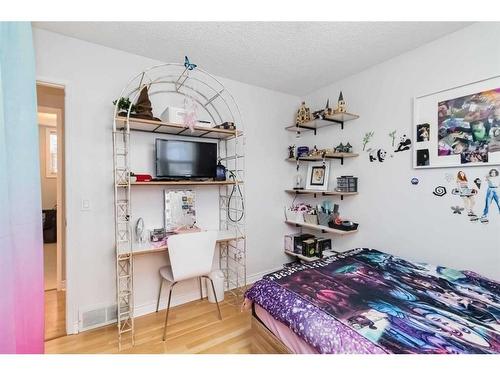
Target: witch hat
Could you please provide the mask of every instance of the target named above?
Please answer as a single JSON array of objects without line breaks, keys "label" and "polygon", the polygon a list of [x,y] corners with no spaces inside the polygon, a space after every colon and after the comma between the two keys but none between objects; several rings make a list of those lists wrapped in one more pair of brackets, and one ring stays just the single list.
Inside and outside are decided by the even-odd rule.
[{"label": "witch hat", "polygon": [[135,110],[136,108],[135,114],[131,115],[131,117],[146,119],[151,120],[161,121],[161,120],[153,116],[152,107],[151,102],[149,98],[147,85],[142,88],[142,89],[135,105]]},{"label": "witch hat", "polygon": [[343,98],[343,94],[341,90],[338,100],[339,102],[345,100]]}]

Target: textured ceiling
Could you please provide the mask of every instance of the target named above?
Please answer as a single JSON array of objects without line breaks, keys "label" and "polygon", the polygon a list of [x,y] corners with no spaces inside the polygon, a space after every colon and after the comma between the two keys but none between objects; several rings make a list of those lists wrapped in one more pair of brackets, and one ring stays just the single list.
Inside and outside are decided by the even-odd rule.
[{"label": "textured ceiling", "polygon": [[36,22],[34,26],[95,43],[166,62],[182,61],[184,55],[188,55],[192,61],[211,73],[243,82],[287,93],[301,96],[424,44],[469,25],[464,22],[234,22]]}]

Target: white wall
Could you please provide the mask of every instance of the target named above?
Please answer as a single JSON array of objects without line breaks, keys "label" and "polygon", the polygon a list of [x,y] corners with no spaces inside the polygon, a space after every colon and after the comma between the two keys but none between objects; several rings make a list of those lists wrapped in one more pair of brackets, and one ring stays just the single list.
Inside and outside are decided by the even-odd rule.
[{"label": "white wall", "polygon": [[[37,79],[64,84],[66,88],[66,141],[67,218],[68,294],[68,322],[76,322],[79,310],[115,303],[115,275],[113,219],[112,141],[111,137],[113,102],[130,78],[142,70],[160,62],[135,55],[85,42],[34,28]],[[247,261],[247,272],[250,277],[279,267],[286,258],[282,253],[282,238],[285,228],[282,217],[283,191],[288,185],[288,172],[281,162],[285,155],[287,140],[283,130],[284,125],[289,122],[299,101],[296,97],[228,80],[222,79],[239,105],[245,122],[246,144]],[[158,268],[166,262],[165,255],[150,255],[137,258],[135,272],[135,302],[138,313],[151,312],[155,306],[158,287]],[[147,227],[162,225],[162,197],[160,188],[146,187],[133,193],[134,202],[144,203],[136,214],[143,216]],[[210,188],[197,191],[198,214],[202,217],[200,224],[217,226],[216,205],[217,190]],[[145,168],[148,163],[144,158],[155,136],[144,134],[134,134],[134,155],[137,168]],[[197,287],[193,284],[181,287],[177,292],[177,303],[198,297]],[[88,211],[81,211],[82,199],[88,199],[92,208]],[[73,327],[68,325],[68,331],[73,333]],[[179,59],[183,56],[180,50]]]},{"label": "white wall", "polygon": [[[370,146],[391,149],[388,133],[395,129],[401,134],[412,135],[413,97],[465,84],[500,74],[500,23],[476,24],[310,94],[305,100],[314,109],[324,107],[327,98],[336,103],[339,91],[343,91],[349,111],[360,114],[360,119],[346,124],[344,132],[334,126],[329,129],[321,129],[316,137],[312,136],[303,137],[299,144],[333,147],[339,143],[349,141],[361,155],[358,159],[347,160],[344,167],[340,168],[340,162],[333,162],[332,179],[341,174],[354,174],[360,177],[359,196],[347,198],[340,205],[341,213],[360,222],[360,233],[337,241],[339,248],[346,249],[359,246],[375,248],[410,259],[475,271],[500,281],[500,217],[494,206],[490,207],[490,224],[470,223],[465,215],[452,215],[450,205],[463,205],[460,198],[449,194],[453,183],[445,181],[445,173],[456,175],[458,170],[464,170],[471,182],[477,177],[483,179],[490,167],[469,167],[423,170],[412,169],[412,151],[397,153],[383,163],[369,163],[368,154],[362,152],[362,136],[369,131],[376,131]],[[431,193],[437,185],[448,186],[448,194],[441,198],[436,197]],[[476,213],[480,214],[484,206],[485,189],[483,185],[476,203]],[[409,181],[416,176],[420,181],[420,185],[412,186]],[[296,142],[291,135],[290,142]]]}]

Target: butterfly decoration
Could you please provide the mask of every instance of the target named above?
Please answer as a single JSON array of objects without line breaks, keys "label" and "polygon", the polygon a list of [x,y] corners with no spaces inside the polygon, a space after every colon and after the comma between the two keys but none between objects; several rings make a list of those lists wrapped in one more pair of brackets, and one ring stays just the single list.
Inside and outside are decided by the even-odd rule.
[{"label": "butterfly decoration", "polygon": [[197,65],[190,62],[188,57],[186,56],[185,55],[185,60],[184,65],[186,69],[191,71],[195,69],[197,66]]},{"label": "butterfly decoration", "polygon": [[455,206],[451,206],[452,211],[453,209],[453,214],[462,214],[462,212],[464,209],[463,207]]}]

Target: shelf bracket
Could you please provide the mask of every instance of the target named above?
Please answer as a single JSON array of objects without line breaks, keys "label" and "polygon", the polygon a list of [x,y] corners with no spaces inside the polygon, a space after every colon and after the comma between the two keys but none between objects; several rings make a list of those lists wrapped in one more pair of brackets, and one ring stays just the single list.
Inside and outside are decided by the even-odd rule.
[{"label": "shelf bracket", "polygon": [[344,198],[344,196],[343,195],[340,196],[341,200],[341,202]]},{"label": "shelf bracket", "polygon": [[341,165],[344,165],[344,157],[342,157],[340,158],[341,162]]}]

